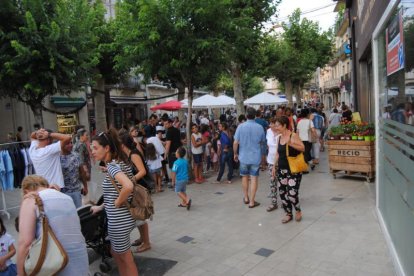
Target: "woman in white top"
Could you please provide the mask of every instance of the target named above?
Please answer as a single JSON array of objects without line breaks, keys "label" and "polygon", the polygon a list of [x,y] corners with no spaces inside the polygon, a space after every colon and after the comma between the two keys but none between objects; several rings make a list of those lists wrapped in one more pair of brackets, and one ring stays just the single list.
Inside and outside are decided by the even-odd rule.
[{"label": "woman in white top", "polygon": [[271,204],[266,208],[267,212],[270,212],[278,208],[277,201],[277,178],[272,176],[272,170],[275,162],[275,158],[277,150],[279,138],[280,134],[277,131],[275,125],[275,118],[270,118],[270,127],[266,133],[266,138],[268,149],[268,153],[267,158],[268,168],[270,179],[270,186],[271,194],[270,192],[271,200]]},{"label": "woman in white top", "polygon": [[89,275],[89,268],[88,257],[85,240],[82,234],[81,229],[80,221],[74,204],[72,198],[49,187],[47,180],[40,176],[36,175],[25,176],[22,182],[23,200],[21,204],[19,219],[19,236],[17,262],[18,275],[26,275],[24,271],[24,263],[26,258],[29,253],[30,246],[35,239],[41,235],[41,222],[39,215],[38,207],[35,202],[34,194],[36,194],[41,198],[48,221],[55,235],[68,255],[68,262],[64,269],[56,274],[59,276],[68,275],[85,276]]},{"label": "woman in white top", "polygon": [[[310,117],[310,113],[308,109],[302,109],[299,118],[297,126],[297,132],[305,147],[305,151],[304,153],[306,162],[310,162],[312,159],[311,154],[312,144],[311,140],[309,136],[309,131],[314,132],[316,131],[313,122],[309,117]],[[315,165],[311,164],[312,171],[315,167]]]}]

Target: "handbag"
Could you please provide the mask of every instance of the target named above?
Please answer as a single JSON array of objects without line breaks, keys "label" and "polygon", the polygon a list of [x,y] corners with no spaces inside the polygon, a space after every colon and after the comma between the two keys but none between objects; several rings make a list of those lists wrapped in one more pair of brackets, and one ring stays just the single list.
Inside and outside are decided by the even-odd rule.
[{"label": "handbag", "polygon": [[316,143],[318,139],[316,134],[315,131],[312,130],[311,124],[311,120],[309,118],[309,127],[308,132],[309,142],[312,143]]},{"label": "handbag", "polygon": [[35,194],[34,197],[39,210],[42,230],[41,229],[41,234],[32,244],[24,263],[24,269],[26,274],[30,276],[34,275],[41,276],[46,276],[55,275],[65,268],[68,262],[68,258],[67,254],[58,240],[49,224],[48,219],[45,213],[43,203],[39,195]]},{"label": "handbag", "polygon": [[286,145],[286,154],[290,170],[291,173],[294,174],[301,173],[308,170],[308,166],[305,160],[303,152],[302,152],[296,156],[289,156],[289,147],[287,142]]}]

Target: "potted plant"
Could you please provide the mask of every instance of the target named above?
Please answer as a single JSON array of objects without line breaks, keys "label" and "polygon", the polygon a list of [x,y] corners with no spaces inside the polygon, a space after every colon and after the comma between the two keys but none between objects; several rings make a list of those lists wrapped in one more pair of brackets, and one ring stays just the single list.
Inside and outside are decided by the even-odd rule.
[{"label": "potted plant", "polygon": [[331,127],[328,134],[329,134],[329,139],[332,140],[338,140],[340,139],[340,135],[343,133],[342,126],[340,125],[336,126]]}]

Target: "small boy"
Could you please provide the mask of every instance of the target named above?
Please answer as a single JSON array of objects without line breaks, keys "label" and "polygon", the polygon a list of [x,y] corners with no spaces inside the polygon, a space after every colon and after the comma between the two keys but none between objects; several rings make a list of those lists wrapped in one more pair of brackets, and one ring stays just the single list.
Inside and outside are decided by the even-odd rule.
[{"label": "small boy", "polygon": [[171,175],[172,181],[172,185],[175,186],[175,191],[182,201],[177,207],[186,207],[187,210],[190,210],[192,201],[186,194],[186,188],[188,181],[188,161],[184,158],[186,151],[184,147],[179,147],[176,152],[176,156],[177,160],[174,162]]}]

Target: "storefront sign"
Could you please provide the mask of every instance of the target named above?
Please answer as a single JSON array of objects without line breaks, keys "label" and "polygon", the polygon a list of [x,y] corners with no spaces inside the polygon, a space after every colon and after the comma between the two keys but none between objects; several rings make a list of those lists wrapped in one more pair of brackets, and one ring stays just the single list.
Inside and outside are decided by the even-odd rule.
[{"label": "storefront sign", "polygon": [[342,156],[360,156],[360,152],[357,150],[337,150],[337,155]]},{"label": "storefront sign", "polygon": [[405,59],[404,55],[403,24],[402,11],[400,11],[391,21],[389,25],[385,30],[386,34],[387,61],[387,76],[388,76],[404,68],[404,59]]},{"label": "storefront sign", "polygon": [[57,119],[58,131],[60,133],[68,134],[72,134],[74,131],[75,127],[77,124],[76,114],[68,114],[66,115],[57,115]]}]

